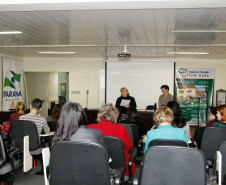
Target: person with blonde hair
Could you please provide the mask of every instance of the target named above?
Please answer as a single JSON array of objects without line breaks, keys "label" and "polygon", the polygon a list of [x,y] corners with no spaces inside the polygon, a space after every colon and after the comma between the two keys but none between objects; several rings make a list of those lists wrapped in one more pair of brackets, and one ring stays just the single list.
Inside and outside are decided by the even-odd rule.
[{"label": "person with blonde hair", "polygon": [[[130,154],[128,153],[131,149],[133,145],[133,143],[130,138],[127,132],[126,127],[119,124],[116,124],[117,122],[118,117],[119,113],[115,106],[113,104],[109,103],[101,106],[99,111],[97,115],[97,121],[100,123],[88,125],[88,127],[93,129],[97,129],[101,130],[102,134],[102,136],[112,136],[121,139],[124,147],[125,160],[127,165],[126,164],[126,169],[125,176],[129,176],[128,165]],[[136,167],[134,162],[133,161],[132,171],[133,175]]]},{"label": "person with blonde hair", "polygon": [[135,108],[137,107],[136,102],[134,98],[135,97],[130,96],[130,94],[127,88],[126,87],[122,87],[120,90],[121,92],[121,96],[118,98],[117,99],[115,107],[119,110],[120,116],[120,120],[125,120],[127,116],[127,109],[130,108]]},{"label": "person with blonde hair", "polygon": [[185,141],[187,143],[188,141],[185,134],[185,130],[181,128],[178,128],[174,127],[171,125],[174,119],[173,113],[171,109],[169,107],[163,106],[159,108],[158,108],[154,114],[153,117],[154,123],[157,128],[158,129],[154,129],[147,132],[147,138],[145,144],[145,148],[144,153],[147,151],[149,143],[153,140],[158,139],[172,139]]}]

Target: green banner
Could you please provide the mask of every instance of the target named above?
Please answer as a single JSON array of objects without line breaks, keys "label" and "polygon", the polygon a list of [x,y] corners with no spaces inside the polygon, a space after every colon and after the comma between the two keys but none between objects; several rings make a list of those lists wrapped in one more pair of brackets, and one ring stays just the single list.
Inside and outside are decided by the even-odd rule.
[{"label": "green banner", "polygon": [[176,84],[175,93],[176,101],[180,104],[182,112],[182,114],[189,124],[204,126],[205,126],[208,121],[209,107],[213,105],[214,80],[212,79],[195,79],[181,78],[177,78],[176,80]]}]

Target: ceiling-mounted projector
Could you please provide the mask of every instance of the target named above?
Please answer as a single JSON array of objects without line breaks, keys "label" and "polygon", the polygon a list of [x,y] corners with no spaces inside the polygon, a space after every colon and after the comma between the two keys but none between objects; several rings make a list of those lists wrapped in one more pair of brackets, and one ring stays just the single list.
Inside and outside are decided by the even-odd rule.
[{"label": "ceiling-mounted projector", "polygon": [[131,56],[132,55],[125,53],[121,53],[123,54],[118,54],[118,57],[121,58],[130,58]]},{"label": "ceiling-mounted projector", "polygon": [[131,56],[131,55],[127,53],[127,49],[125,44],[123,52],[120,54],[118,54],[118,57],[121,58],[130,58]]}]

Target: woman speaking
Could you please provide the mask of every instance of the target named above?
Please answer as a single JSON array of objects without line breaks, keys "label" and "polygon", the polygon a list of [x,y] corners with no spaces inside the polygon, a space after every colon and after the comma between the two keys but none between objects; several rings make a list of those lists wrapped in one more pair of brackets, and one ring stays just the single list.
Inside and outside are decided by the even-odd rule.
[{"label": "woman speaking", "polygon": [[131,96],[129,96],[129,93],[127,88],[125,87],[123,87],[119,90],[121,91],[121,95],[118,99],[117,97],[116,105],[115,105],[117,109],[118,109],[120,113],[120,117],[119,120],[125,120],[127,115],[127,109],[130,108],[135,108],[137,107],[135,99]]}]

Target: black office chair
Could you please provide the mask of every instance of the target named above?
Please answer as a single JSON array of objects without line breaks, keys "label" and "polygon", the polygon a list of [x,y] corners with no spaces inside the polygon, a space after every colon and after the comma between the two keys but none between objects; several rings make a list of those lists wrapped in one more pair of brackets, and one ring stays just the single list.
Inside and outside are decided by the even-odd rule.
[{"label": "black office chair", "polygon": [[188,144],[185,142],[181,140],[165,139],[154,139],[156,140],[152,140],[149,144],[148,147],[159,146],[175,146],[188,147]]},{"label": "black office chair", "polygon": [[[29,136],[29,151],[31,155],[41,161],[41,166],[42,164],[42,151],[43,147],[41,146],[40,141],[38,135],[36,126],[34,122],[25,120],[13,120],[11,124],[11,142],[14,142],[16,147],[22,150],[24,149],[24,138],[25,136]],[[24,167],[24,172],[27,172],[27,169],[26,171]]]},{"label": "black office chair", "polygon": [[213,161],[215,158],[216,153],[220,144],[224,141],[226,141],[226,128],[222,128],[218,127],[217,128],[213,127],[206,127],[204,130],[202,139],[200,147],[200,149],[205,155],[207,160],[209,160]]},{"label": "black office chair", "polygon": [[8,185],[12,185],[14,180],[14,171],[20,167],[21,166],[21,162],[20,155],[21,150],[19,150],[15,148],[11,149],[11,151],[5,151],[5,148],[2,139],[1,135],[0,137],[0,180],[9,182],[8,183]]},{"label": "black office chair", "polygon": [[109,161],[107,152],[104,147],[96,143],[80,142],[77,141],[73,142],[65,141],[61,141],[54,144],[51,152],[50,163],[50,184],[59,185],[76,185],[74,184],[83,185],[110,185],[109,165]]},{"label": "black office chair", "polygon": [[171,185],[206,185],[206,170],[205,165],[206,163],[204,154],[200,151],[194,148],[171,146],[157,146],[149,148],[145,154],[143,162],[143,166],[141,167],[140,180],[138,181],[139,176],[138,174],[139,170],[136,169],[134,180],[134,184],[145,185],[164,185],[162,184]]},{"label": "black office chair", "polygon": [[51,132],[56,132],[57,127],[57,123],[53,121],[47,121],[47,123],[49,127]]},{"label": "black office chair", "polygon": [[197,127],[195,130],[194,136],[194,140],[193,143],[194,141],[194,146],[199,149],[200,149],[203,136],[204,131],[206,127]]},{"label": "black office chair", "polygon": [[118,170],[119,168],[122,173],[121,178],[121,183],[124,184],[124,175],[126,168],[125,158],[124,151],[123,143],[122,143],[121,139],[117,138],[118,137],[107,136],[103,136],[103,140],[104,146],[108,153],[108,157],[110,158],[111,162],[109,164],[110,168]]}]

